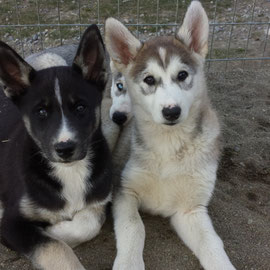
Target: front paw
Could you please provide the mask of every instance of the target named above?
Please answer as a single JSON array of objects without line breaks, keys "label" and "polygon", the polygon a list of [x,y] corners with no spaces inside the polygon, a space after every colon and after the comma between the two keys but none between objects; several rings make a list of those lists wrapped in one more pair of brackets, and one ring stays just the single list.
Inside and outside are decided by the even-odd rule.
[{"label": "front paw", "polygon": [[71,228],[71,221],[61,221],[47,228],[47,232],[52,235],[58,237],[62,238],[64,234],[65,235],[68,235],[69,231],[70,226]]},{"label": "front paw", "polygon": [[114,262],[113,269],[114,270],[145,270],[145,266],[144,263],[143,258],[136,259],[134,258],[129,258],[118,256],[117,256]]},{"label": "front paw", "polygon": [[78,234],[78,230],[75,229],[73,224],[72,221],[62,221],[58,223],[47,228],[47,233],[52,236],[52,237],[63,241],[71,247],[73,248],[82,242],[81,241],[79,238]]}]

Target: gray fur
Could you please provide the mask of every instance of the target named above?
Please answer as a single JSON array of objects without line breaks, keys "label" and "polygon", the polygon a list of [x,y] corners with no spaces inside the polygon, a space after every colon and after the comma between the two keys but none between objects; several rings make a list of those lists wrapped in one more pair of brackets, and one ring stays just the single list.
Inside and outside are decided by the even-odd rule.
[{"label": "gray fur", "polygon": [[65,45],[53,48],[50,48],[45,50],[41,52],[35,53],[25,58],[27,59],[24,59],[28,62],[32,62],[35,58],[43,54],[48,53],[54,53],[60,56],[66,61],[68,66],[71,66],[73,62],[74,57],[77,50],[78,45],[74,44],[69,44],[71,45]]}]

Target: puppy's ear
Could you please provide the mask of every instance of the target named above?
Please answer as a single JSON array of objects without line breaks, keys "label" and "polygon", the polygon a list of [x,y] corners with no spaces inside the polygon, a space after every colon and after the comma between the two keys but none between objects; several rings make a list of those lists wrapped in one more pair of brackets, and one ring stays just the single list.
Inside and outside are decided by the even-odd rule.
[{"label": "puppy's ear", "polygon": [[130,33],[130,31],[120,22],[113,18],[107,18],[105,25],[105,37],[106,47],[109,53],[111,58],[115,64],[118,69],[123,69],[136,57],[137,53],[142,46],[142,43]]},{"label": "puppy's ear", "polygon": [[34,75],[35,71],[30,65],[26,62],[10,47],[6,44],[0,40],[0,83],[3,87],[4,91],[7,96],[11,98],[15,98],[19,96],[24,93],[26,88],[30,86],[30,82]]},{"label": "puppy's ear", "polygon": [[91,82],[97,84],[100,89],[103,91],[107,80],[106,72],[105,53],[105,49],[103,41],[99,30],[96,25],[92,25],[87,28],[82,37],[75,57],[73,63],[72,67],[76,70],[80,72],[86,80]]},{"label": "puppy's ear", "polygon": [[199,54],[203,57],[206,57],[208,50],[208,41],[209,27],[208,18],[204,9],[199,1],[192,1],[187,11],[182,25],[176,35],[176,37],[184,43],[191,50]]}]

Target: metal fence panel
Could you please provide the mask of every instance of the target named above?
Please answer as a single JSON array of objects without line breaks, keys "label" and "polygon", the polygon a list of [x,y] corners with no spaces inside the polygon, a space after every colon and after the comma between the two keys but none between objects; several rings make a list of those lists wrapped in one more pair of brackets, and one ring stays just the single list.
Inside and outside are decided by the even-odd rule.
[{"label": "metal fence panel", "polygon": [[[139,38],[143,40],[155,35],[173,35],[182,20],[190,1],[178,0],[72,0],[0,0],[0,38],[18,50],[24,56],[49,47],[78,42],[83,31],[88,25],[94,23],[98,24],[103,32],[105,18],[111,16],[116,17],[129,27]],[[270,25],[270,0],[207,0],[202,2],[210,19],[209,53],[207,59],[208,70],[225,70],[238,67],[244,68],[261,66],[268,67],[270,62],[270,49],[269,45]]]}]

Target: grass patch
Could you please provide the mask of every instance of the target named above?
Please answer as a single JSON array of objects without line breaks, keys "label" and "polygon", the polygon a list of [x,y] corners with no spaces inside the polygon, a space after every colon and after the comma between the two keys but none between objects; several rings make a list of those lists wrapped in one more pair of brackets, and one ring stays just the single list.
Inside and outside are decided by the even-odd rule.
[{"label": "grass patch", "polygon": [[[212,54],[212,58],[223,59],[228,57],[229,58],[239,58],[243,57],[245,53],[245,49],[243,48],[232,48],[228,51],[230,52],[227,51],[227,48],[213,48]],[[228,54],[227,56],[227,52]]]}]

